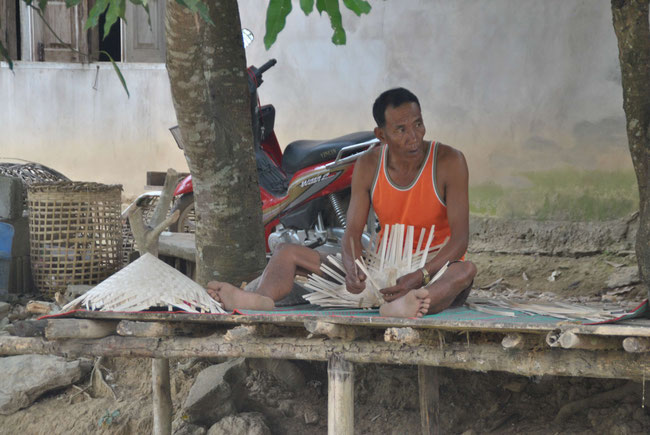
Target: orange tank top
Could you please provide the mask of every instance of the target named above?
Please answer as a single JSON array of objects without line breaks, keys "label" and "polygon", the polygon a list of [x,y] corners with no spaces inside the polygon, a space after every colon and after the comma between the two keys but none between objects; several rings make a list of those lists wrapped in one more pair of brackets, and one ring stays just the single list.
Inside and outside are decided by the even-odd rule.
[{"label": "orange tank top", "polygon": [[422,229],[426,232],[420,249],[423,249],[429,236],[430,227],[435,224],[434,238],[430,246],[434,247],[443,244],[450,235],[450,229],[447,216],[447,208],[436,186],[436,166],[438,143],[429,143],[424,164],[415,178],[409,186],[401,187],[396,185],[390,178],[387,168],[387,158],[388,146],[382,145],[381,155],[371,190],[371,202],[381,226],[380,239],[386,225],[402,224],[414,226],[413,251],[417,249]]}]

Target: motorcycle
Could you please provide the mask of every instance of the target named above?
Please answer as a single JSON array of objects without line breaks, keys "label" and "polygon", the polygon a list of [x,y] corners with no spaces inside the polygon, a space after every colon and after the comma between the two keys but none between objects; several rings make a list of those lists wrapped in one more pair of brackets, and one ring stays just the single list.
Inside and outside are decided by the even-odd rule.
[{"label": "motorcycle", "polygon": [[[346,226],[346,214],[349,201],[351,181],[355,162],[363,154],[368,152],[379,143],[372,131],[355,132],[329,140],[298,140],[287,145],[283,153],[274,132],[275,110],[272,104],[260,105],[257,91],[263,82],[263,74],[277,63],[274,58],[258,68],[252,66],[248,68],[249,87],[253,125],[254,149],[262,203],[267,253],[273,253],[280,243],[302,244],[309,247],[331,252],[337,249]],[[194,232],[194,203],[191,175],[180,181],[173,194],[176,198],[173,210],[180,210],[180,218],[169,229],[174,232]],[[169,129],[182,150],[184,146],[178,126]],[[370,237],[366,233],[363,245],[369,244]]]}]

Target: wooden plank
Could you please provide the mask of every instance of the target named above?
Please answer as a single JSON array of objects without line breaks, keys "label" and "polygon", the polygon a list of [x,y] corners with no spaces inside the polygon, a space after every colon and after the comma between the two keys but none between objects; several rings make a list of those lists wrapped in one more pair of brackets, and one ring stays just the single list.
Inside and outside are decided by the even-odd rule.
[{"label": "wooden plank", "polygon": [[314,335],[324,335],[330,338],[336,338],[348,341],[351,341],[360,338],[366,337],[372,332],[367,328],[363,328],[337,324],[328,322],[323,320],[306,320],[304,323],[305,329]]},{"label": "wooden plank", "polygon": [[145,322],[122,320],[117,326],[117,333],[122,336],[139,337],[156,337],[179,336],[195,336],[205,334],[208,330],[206,325],[186,323],[176,322]]},{"label": "wooden plank", "polygon": [[409,327],[404,328],[387,328],[384,334],[384,340],[388,342],[400,342],[412,344],[416,344],[421,342],[422,338],[419,331]]},{"label": "wooden plank", "polygon": [[153,407],[153,433],[156,435],[171,435],[172,431],[172,407],[169,368],[169,360],[165,358],[156,358],[152,360],[152,385]]},{"label": "wooden plank", "polygon": [[435,346],[412,345],[401,343],[362,340],[350,342],[338,340],[321,340],[290,337],[250,338],[229,342],[223,336],[216,334],[202,338],[176,337],[167,339],[155,338],[132,338],[112,336],[94,340],[78,339],[47,341],[40,338],[0,337],[0,355],[39,354],[49,354],[74,357],[87,356],[166,358],[204,357],[296,359],[326,361],[332,353],[338,353],[347,361],[355,363],[371,363],[428,365],[483,372],[490,371],[501,371],[527,376],[539,376],[546,375],[630,379],[640,379],[650,371],[650,361],[644,353],[628,353],[621,349],[595,352],[582,350],[544,349],[505,351],[500,344],[468,344],[459,342]]},{"label": "wooden plank", "polygon": [[346,360],[339,354],[333,353],[328,360],[328,435],[354,435],[354,369],[353,364]]},{"label": "wooden plank", "polygon": [[87,311],[77,311],[69,316],[78,318],[153,321],[177,321],[203,323],[240,324],[268,323],[286,326],[302,326],[306,320],[314,320],[325,319],[329,323],[348,325],[361,325],[378,328],[401,327],[411,327],[419,329],[432,328],[453,331],[507,332],[525,332],[543,334],[555,330],[570,329],[575,332],[581,334],[616,336],[631,336],[650,337],[650,326],[635,326],[629,321],[624,325],[583,325],[567,324],[558,318],[558,323],[516,323],[507,321],[473,320],[454,321],[443,318],[429,318],[421,319],[409,318],[365,317],[346,317],[326,315],[303,315],[281,314],[277,312],[269,312],[269,314],[241,315],[205,314],[158,312],[119,313],[111,312]]},{"label": "wooden plank", "polygon": [[437,367],[418,365],[419,400],[420,404],[421,431],[423,435],[440,435],[440,420],[439,416],[440,412],[439,399],[439,376]]},{"label": "wooden plank", "polygon": [[117,324],[115,321],[106,321],[79,319],[48,319],[45,331],[45,337],[49,340],[55,340],[75,338],[85,338],[89,339],[98,338],[102,338],[115,333]]},{"label": "wooden plank", "polygon": [[183,259],[192,262],[196,261],[195,235],[191,233],[164,233],[160,235],[158,242],[158,249],[159,255],[174,257]]}]

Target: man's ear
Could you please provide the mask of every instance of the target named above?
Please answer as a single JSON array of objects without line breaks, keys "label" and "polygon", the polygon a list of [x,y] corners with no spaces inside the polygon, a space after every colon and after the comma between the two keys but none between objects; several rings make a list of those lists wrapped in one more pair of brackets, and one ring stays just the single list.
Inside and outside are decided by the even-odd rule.
[{"label": "man's ear", "polygon": [[374,133],[378,140],[379,139],[382,144],[386,143],[385,140],[385,138],[383,128],[379,127],[375,127],[374,132]]}]

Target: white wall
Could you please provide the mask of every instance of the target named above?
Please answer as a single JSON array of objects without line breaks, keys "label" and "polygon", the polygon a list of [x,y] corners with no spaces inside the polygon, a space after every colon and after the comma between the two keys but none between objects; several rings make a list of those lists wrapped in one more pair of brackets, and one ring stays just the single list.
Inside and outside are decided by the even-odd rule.
[{"label": "white wall", "polygon": [[126,194],[141,193],[145,184],[147,170],[165,171],[169,166],[185,172],[187,167],[182,151],[178,149],[168,129],[176,123],[165,65],[141,64],[124,64],[120,66],[131,94],[128,98],[110,64],[92,65],[16,62],[13,75],[6,66],[0,67],[0,161],[15,158],[38,162],[55,169],[74,180],[124,184]]},{"label": "white wall", "polygon": [[372,128],[371,104],[381,91],[396,86],[408,87],[421,101],[429,137],[462,149],[468,158],[472,182],[491,180],[520,182],[509,176],[512,172],[570,165],[586,169],[631,169],[625,128],[617,44],[612,24],[611,3],[607,0],[408,0],[372,1],[372,12],[359,18],[348,11],[342,14],[347,36],[347,46],[335,46],[330,43],[331,31],[328,17],[314,12],[306,19],[297,2],[274,46],[267,53],[263,46],[264,25],[263,0],[240,0],[242,25],[254,31],[256,39],[247,50],[249,62],[258,65],[271,57],[278,58],[278,65],[268,73],[260,92],[262,100],[273,102],[277,109],[276,123],[281,142],[312,136],[319,138],[339,135],[351,130]]},{"label": "white wall", "polygon": [[[371,104],[379,93],[389,87],[404,86],[412,90],[421,100],[429,137],[463,149],[469,162],[472,181],[520,182],[510,175],[519,171],[570,165],[580,168],[631,169],[631,161],[627,150],[616,40],[611,22],[611,8],[609,0],[403,0],[373,1],[371,14],[360,18],[343,10],[348,45],[333,46],[329,18],[315,12],[305,18],[296,0],[283,32],[269,52],[263,46],[266,0],[239,0],[243,26],[254,32],[256,40],[247,48],[248,64],[260,65],[273,56],[279,64],[267,73],[260,92],[262,103],[273,103],[277,111],[275,127],[282,145],[297,139],[334,137],[355,130],[372,130]],[[175,121],[166,71],[162,65],[125,64],[122,68],[132,96],[128,100],[110,66],[82,65],[59,65],[17,63],[14,74],[0,65],[0,157],[17,157],[46,164],[76,179],[123,183],[128,193],[141,192],[147,170],[186,169],[185,161],[167,130]]]}]

